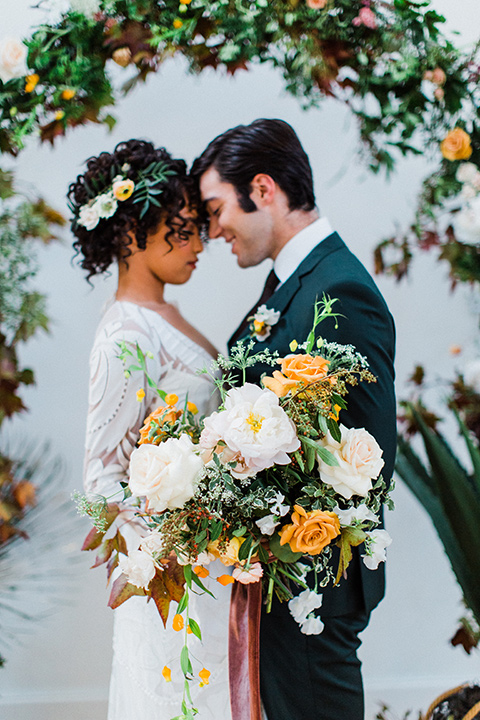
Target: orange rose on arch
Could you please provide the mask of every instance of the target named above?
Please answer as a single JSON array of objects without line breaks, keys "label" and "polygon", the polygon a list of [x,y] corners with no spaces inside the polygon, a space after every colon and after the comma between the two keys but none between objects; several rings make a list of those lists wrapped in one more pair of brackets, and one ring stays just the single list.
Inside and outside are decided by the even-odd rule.
[{"label": "orange rose on arch", "polygon": [[292,516],[292,523],[283,527],[280,532],[280,544],[284,545],[288,543],[292,551],[312,555],[318,554],[336,537],[340,534],[340,522],[338,517],[334,512],[328,511],[315,510],[308,512],[301,506],[295,504]]},{"label": "orange rose on arch", "polygon": [[456,127],[455,129],[449,132],[445,138],[440,144],[440,148],[443,155],[446,159],[451,161],[458,160],[464,160],[469,159],[472,153],[471,138],[463,129]]}]

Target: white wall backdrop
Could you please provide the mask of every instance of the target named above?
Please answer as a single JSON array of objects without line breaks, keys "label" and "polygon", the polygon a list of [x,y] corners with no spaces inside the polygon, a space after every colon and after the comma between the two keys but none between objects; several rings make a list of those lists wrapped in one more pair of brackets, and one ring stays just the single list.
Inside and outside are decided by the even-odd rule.
[{"label": "white wall backdrop", "polygon": [[[209,70],[199,77],[186,74],[182,60],[166,62],[159,73],[118,105],[114,112],[120,120],[111,135],[102,127],[78,128],[51,148],[32,138],[14,165],[22,185],[39,187],[49,203],[66,213],[65,192],[88,156],[112,149],[117,142],[132,137],[148,138],[191,161],[215,135],[234,125],[262,117],[280,117],[294,125],[313,164],[319,207],[368,268],[373,268],[372,250],[377,241],[393,232],[395,224],[408,224],[412,218],[416,193],[429,166],[421,159],[401,161],[393,179],[368,175],[358,159],[355,123],[341,106],[330,100],[317,110],[302,111],[297,101],[284,93],[281,77],[264,66],[229,77]],[[438,693],[461,682],[480,677],[478,654],[471,657],[448,644],[461,614],[461,596],[429,518],[400,482],[395,493],[397,509],[386,521],[394,542],[389,551],[387,595],[364,634],[362,651],[367,700],[367,719],[372,720],[381,704],[386,702],[399,717],[408,710],[424,710]],[[6,667],[0,671],[0,717],[4,720],[100,720],[105,718],[111,655],[112,611],[107,608],[104,569],[88,570],[89,558],[81,558],[76,587],[53,617],[33,627],[20,644],[8,650]],[[65,230],[63,243],[40,249],[41,270],[35,285],[47,294],[52,330],[29,342],[22,352],[22,361],[35,369],[37,385],[23,394],[30,411],[15,422],[12,431],[51,440],[54,450],[64,456],[68,469],[65,491],[80,489],[88,371],[88,354],[103,303],[113,291],[114,278],[96,281],[93,291],[72,261],[71,239]],[[428,256],[416,260],[410,280],[400,285],[382,277],[378,281],[396,320],[398,335],[398,392],[405,395],[405,380],[416,362],[425,364],[433,373],[447,375],[455,365],[448,348],[454,344],[471,348],[478,324],[466,289],[450,293],[445,269]],[[231,331],[259,294],[268,266],[239,271],[229,249],[219,241],[208,245],[191,282],[169,292],[187,318],[223,349]],[[480,19],[479,0],[436,0],[435,7],[447,15],[450,29],[460,29],[464,43],[475,41]],[[26,33],[39,16],[27,0],[1,1],[0,35]],[[71,532],[76,542],[90,526],[80,519]]]}]

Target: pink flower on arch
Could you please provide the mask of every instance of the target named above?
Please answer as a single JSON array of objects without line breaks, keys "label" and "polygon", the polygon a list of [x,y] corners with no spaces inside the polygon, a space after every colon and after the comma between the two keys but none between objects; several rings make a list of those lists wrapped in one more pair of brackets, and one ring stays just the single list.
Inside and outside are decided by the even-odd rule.
[{"label": "pink flower on arch", "polygon": [[377,25],[376,18],[374,12],[368,7],[364,7],[359,10],[359,15],[353,19],[353,25],[358,26],[363,25],[371,29],[376,29]]}]

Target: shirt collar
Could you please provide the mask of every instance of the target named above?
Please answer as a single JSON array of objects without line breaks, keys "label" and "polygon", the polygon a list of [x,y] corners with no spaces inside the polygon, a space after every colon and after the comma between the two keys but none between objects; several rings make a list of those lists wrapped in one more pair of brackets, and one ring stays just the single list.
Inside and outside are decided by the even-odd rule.
[{"label": "shirt collar", "polygon": [[279,280],[281,285],[294,273],[302,262],[319,243],[334,232],[327,218],[322,216],[292,237],[280,251],[275,260],[273,268]]}]

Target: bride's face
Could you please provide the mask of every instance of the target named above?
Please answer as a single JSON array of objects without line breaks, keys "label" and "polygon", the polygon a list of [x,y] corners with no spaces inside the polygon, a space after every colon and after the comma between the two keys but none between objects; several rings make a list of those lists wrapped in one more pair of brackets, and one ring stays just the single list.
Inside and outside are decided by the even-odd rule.
[{"label": "bride's face", "polygon": [[163,223],[157,231],[148,236],[146,249],[137,251],[148,271],[163,284],[183,284],[189,280],[196,266],[198,255],[204,249],[200,237],[195,215],[188,207],[180,212],[182,220],[173,224],[173,231]]}]

